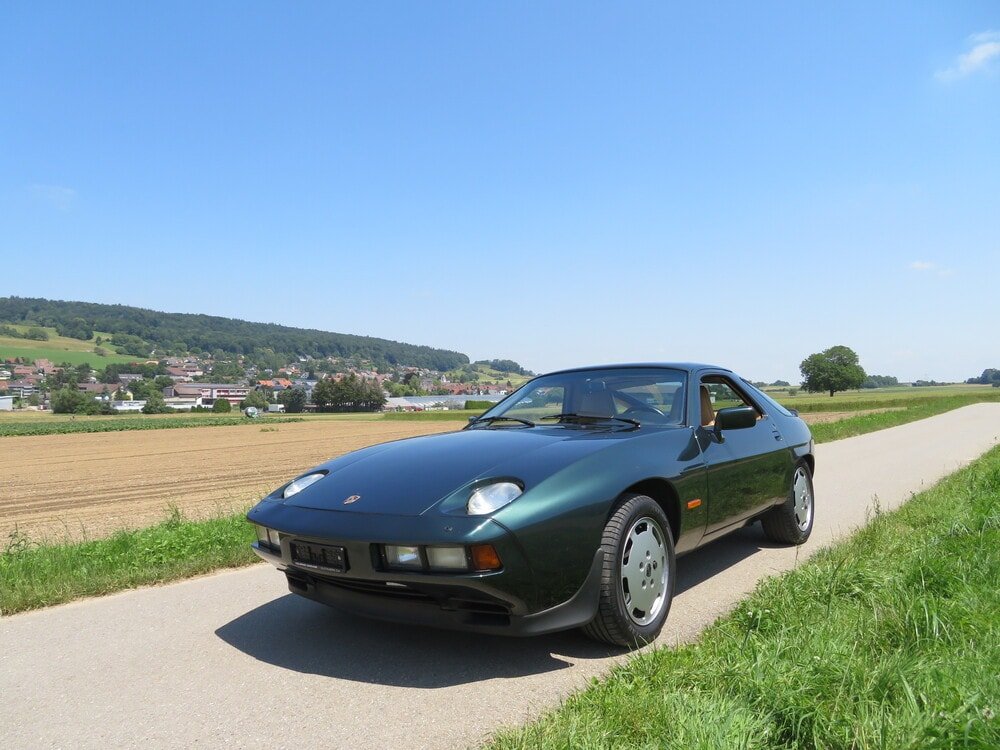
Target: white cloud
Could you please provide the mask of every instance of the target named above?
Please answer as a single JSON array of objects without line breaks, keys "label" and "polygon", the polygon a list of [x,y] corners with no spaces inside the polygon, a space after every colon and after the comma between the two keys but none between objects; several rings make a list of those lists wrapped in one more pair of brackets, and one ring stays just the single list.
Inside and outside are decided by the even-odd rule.
[{"label": "white cloud", "polygon": [[971,35],[968,40],[970,48],[967,52],[959,55],[951,67],[938,71],[934,76],[939,80],[948,82],[963,78],[988,68],[993,60],[1000,57],[1000,32],[988,31]]},{"label": "white cloud", "polygon": [[949,277],[954,275],[954,270],[950,268],[941,267],[932,262],[920,260],[916,260],[909,264],[909,269],[919,272],[935,272],[938,277],[944,278]]},{"label": "white cloud", "polygon": [[28,192],[36,199],[50,204],[60,210],[68,210],[74,202],[77,196],[76,190],[67,187],[55,185],[33,184],[28,187]]}]

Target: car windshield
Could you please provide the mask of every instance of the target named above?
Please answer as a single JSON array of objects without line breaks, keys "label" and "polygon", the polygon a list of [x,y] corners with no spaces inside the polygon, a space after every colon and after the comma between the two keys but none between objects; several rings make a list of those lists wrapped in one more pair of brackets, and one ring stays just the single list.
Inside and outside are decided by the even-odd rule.
[{"label": "car windshield", "polygon": [[517,428],[526,422],[548,424],[586,424],[614,421],[627,428],[635,424],[670,425],[682,424],[684,416],[686,374],[678,369],[650,368],[616,368],[563,372],[539,377],[529,382],[482,416],[480,420],[496,426]]}]

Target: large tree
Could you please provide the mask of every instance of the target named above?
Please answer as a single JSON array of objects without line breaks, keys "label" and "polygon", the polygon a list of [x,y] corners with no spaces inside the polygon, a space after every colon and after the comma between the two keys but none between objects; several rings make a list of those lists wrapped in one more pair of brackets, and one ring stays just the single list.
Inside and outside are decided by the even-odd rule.
[{"label": "large tree", "polygon": [[307,402],[307,394],[304,388],[297,388],[288,389],[281,391],[278,395],[278,401],[285,406],[285,411],[289,413],[299,413],[303,411]]},{"label": "large tree", "polygon": [[801,363],[800,368],[803,378],[803,388],[810,392],[829,392],[831,398],[837,390],[859,389],[866,378],[865,370],[859,365],[858,355],[847,346],[839,345],[809,356]]}]

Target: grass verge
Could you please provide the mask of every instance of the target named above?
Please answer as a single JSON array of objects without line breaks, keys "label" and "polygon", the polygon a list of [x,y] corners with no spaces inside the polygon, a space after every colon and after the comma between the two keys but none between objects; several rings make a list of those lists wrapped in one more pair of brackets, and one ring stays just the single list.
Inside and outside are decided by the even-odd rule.
[{"label": "grass verge", "polygon": [[187,416],[157,418],[148,415],[128,417],[81,417],[77,419],[61,419],[50,421],[35,420],[27,421],[0,421],[0,437],[52,435],[56,434],[108,432],[222,426],[271,424],[303,421],[303,418],[270,416],[259,420],[251,420],[243,417]]},{"label": "grass verge", "polygon": [[87,596],[101,595],[137,586],[161,583],[224,568],[245,565],[257,559],[249,547],[255,534],[242,513],[206,521],[186,521],[175,508],[168,519],[156,526],[132,531],[121,531],[108,538],[79,543],[35,545],[16,533],[10,536],[0,557],[0,615],[48,606]]},{"label": "grass verge", "polygon": [[811,425],[810,429],[816,442],[827,442],[868,433],[912,422],[959,408],[982,402],[1000,402],[1000,393],[987,393],[940,397],[908,402],[905,409],[856,415],[832,422]]},{"label": "grass verge", "polygon": [[762,582],[755,593],[690,645],[640,654],[539,720],[498,734],[488,745],[489,749],[626,747],[777,748],[1000,748],[1000,588],[1000,447],[892,513],[881,514],[849,540],[821,552],[793,572]]}]

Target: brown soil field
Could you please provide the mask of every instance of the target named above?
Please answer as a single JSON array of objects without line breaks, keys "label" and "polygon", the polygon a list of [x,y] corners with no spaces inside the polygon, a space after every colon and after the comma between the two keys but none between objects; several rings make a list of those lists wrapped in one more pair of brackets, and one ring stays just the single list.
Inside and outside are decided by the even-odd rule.
[{"label": "brown soil field", "polygon": [[262,427],[254,425],[1,438],[0,443],[0,552],[15,528],[32,540],[62,541],[105,536],[120,528],[136,528],[162,521],[174,505],[188,518],[195,519],[240,511],[295,475],[330,458],[369,445],[412,436],[460,429],[462,422],[372,422],[326,421],[308,423],[288,423]]}]

